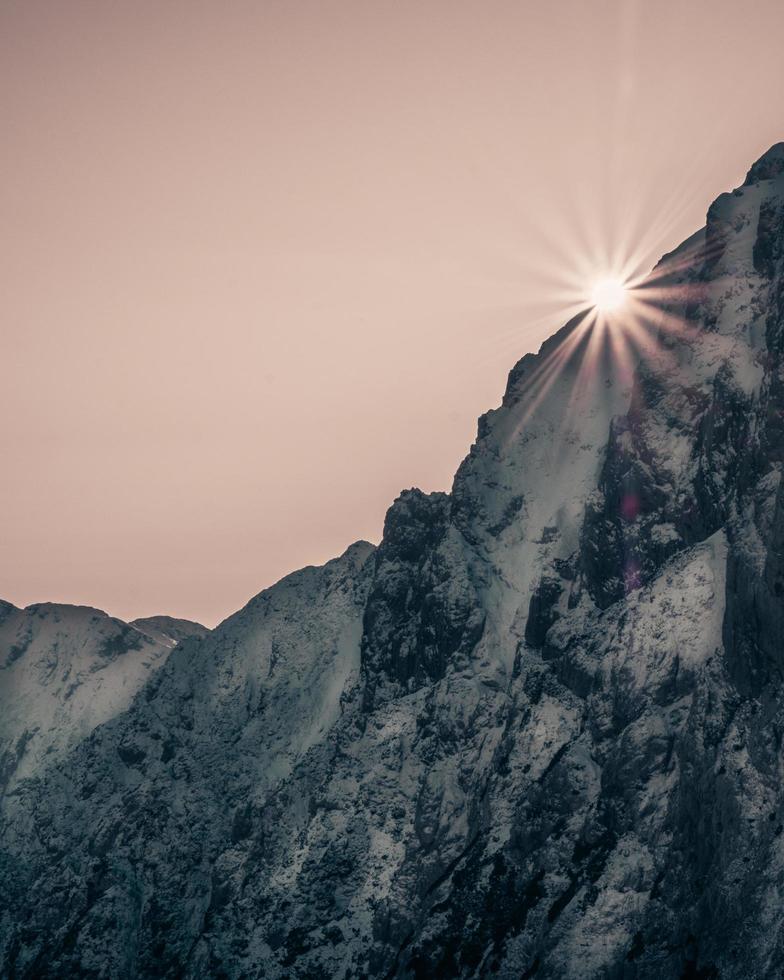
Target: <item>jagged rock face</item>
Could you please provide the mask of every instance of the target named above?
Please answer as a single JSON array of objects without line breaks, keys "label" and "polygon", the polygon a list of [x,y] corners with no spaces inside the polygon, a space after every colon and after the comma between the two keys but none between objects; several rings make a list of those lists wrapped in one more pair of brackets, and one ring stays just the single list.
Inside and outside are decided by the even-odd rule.
[{"label": "jagged rock face", "polygon": [[462,655],[468,657],[482,634],[484,613],[469,574],[466,542],[450,521],[450,498],[445,494],[426,495],[416,489],[403,493],[387,513],[383,540],[376,556],[374,581],[365,611],[363,637],[363,663],[365,670],[365,704],[369,707],[386,680],[396,681],[392,694],[441,679]]},{"label": "jagged rock face", "polygon": [[201,625],[172,620],[171,624],[178,623],[177,639],[167,634],[142,630],[135,624],[127,624],[96,609],[47,603],[21,609],[0,601],[0,797],[12,791],[18,780],[35,775],[41,768],[59,762],[69,749],[101,724],[126,709],[135,694],[155,670],[159,668],[178,639],[188,635],[205,635],[208,631]]},{"label": "jagged rock face", "polygon": [[18,784],[3,831],[1,874],[9,902],[0,922],[4,970],[15,977],[477,977],[774,980],[784,972],[784,787],[781,627],[784,623],[784,438],[784,145],[754,164],[743,187],[713,203],[706,228],[664,259],[650,282],[651,315],[638,329],[636,365],[629,375],[606,337],[580,317],[513,369],[501,407],[480,419],[479,434],[448,495],[406,491],[391,508],[379,548],[360,543],[322,569],[304,569],[262,594],[203,640],[182,642],[126,709],[71,750],[59,766]]}]

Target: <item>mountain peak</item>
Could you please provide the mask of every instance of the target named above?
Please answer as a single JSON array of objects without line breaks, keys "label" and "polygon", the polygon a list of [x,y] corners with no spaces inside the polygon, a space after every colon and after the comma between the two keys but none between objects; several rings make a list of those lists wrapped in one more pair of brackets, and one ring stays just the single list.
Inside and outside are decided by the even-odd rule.
[{"label": "mountain peak", "polygon": [[[130,691],[107,723],[36,775],[8,805],[9,849],[3,855],[0,891],[18,897],[0,922],[0,973],[19,976],[214,976],[304,980],[321,977],[595,980],[605,978],[777,980],[784,962],[784,931],[775,925],[784,884],[784,711],[780,692],[784,673],[784,211],[779,204],[784,144],[776,144],[749,170],[749,190],[722,194],[709,209],[706,227],[668,256],[651,288],[645,315],[620,317],[608,327],[585,313],[514,367],[501,405],[485,415],[449,494],[404,490],[389,510],[379,546],[357,541],[338,559],[288,575],[196,643],[161,651],[147,678],[134,680],[127,670],[154,655],[106,657],[98,645],[74,694],[56,645],[32,651],[26,613],[8,612],[7,704],[17,703],[21,680],[35,696],[63,683],[58,712],[82,693],[88,708],[107,669]],[[24,706],[20,738],[28,738],[30,709]],[[12,764],[20,741],[7,740]]]},{"label": "mountain peak", "polygon": [[141,617],[130,621],[129,625],[155,640],[163,643],[168,646],[173,646],[185,639],[193,637],[202,638],[210,632],[208,628],[199,623],[190,620],[163,615]]},{"label": "mountain peak", "polygon": [[765,180],[775,179],[784,172],[784,141],[775,144],[754,163],[748,172],[743,186],[750,186]]}]

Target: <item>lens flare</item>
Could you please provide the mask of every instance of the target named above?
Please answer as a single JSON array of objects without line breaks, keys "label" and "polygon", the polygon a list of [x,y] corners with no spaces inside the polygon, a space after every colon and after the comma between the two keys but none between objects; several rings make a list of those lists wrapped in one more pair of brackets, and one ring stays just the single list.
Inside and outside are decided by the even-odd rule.
[{"label": "lens flare", "polygon": [[617,311],[625,304],[627,297],[627,288],[621,279],[614,277],[607,277],[596,281],[591,290],[591,302],[595,308],[603,312],[610,312]]}]

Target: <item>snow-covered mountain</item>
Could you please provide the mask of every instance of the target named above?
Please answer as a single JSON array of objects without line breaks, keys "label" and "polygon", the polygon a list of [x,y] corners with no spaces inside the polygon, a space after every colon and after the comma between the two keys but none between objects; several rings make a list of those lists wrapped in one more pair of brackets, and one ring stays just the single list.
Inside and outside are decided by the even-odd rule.
[{"label": "snow-covered mountain", "polygon": [[744,185],[711,205],[705,228],[664,259],[641,293],[650,303],[646,322],[628,326],[629,356],[621,356],[617,337],[579,317],[512,369],[501,406],[480,419],[478,435],[448,494],[406,491],[391,505],[379,548],[360,542],[325,567],[300,570],[257,597],[205,638],[181,641],[126,707],[8,797],[2,835],[0,947],[5,974],[16,977],[434,978],[447,977],[773,980],[784,975],[784,704],[782,697],[784,595],[784,147],[779,143],[751,168]]},{"label": "snow-covered mountain", "polygon": [[60,762],[69,749],[104,722],[125,710],[140,687],[161,666],[172,647],[182,638],[207,634],[206,628],[189,621],[160,617],[128,624],[92,608],[49,603],[37,604],[21,609],[0,600],[0,801],[6,792],[12,792],[17,781],[37,774],[46,766]]},{"label": "snow-covered mountain", "polygon": [[139,618],[131,621],[129,625],[171,648],[183,640],[194,637],[205,637],[210,630],[206,627],[193,621],[164,615]]}]

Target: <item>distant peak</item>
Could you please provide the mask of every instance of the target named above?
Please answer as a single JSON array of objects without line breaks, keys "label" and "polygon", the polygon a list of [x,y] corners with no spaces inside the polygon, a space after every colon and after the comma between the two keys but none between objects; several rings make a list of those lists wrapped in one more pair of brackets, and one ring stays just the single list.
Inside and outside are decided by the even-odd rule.
[{"label": "distant peak", "polygon": [[748,186],[756,184],[764,180],[774,179],[784,173],[784,142],[779,142],[774,145],[753,164],[747,175],[743,186]]},{"label": "distant peak", "polygon": [[64,615],[81,617],[88,616],[112,619],[107,612],[98,608],[86,605],[45,601],[31,604],[24,607],[24,612],[30,614],[42,617],[51,615],[58,616]]},{"label": "distant peak", "polygon": [[175,644],[191,637],[205,637],[210,631],[208,627],[194,621],[163,615],[143,617],[131,621],[129,625],[155,640],[166,643]]}]

